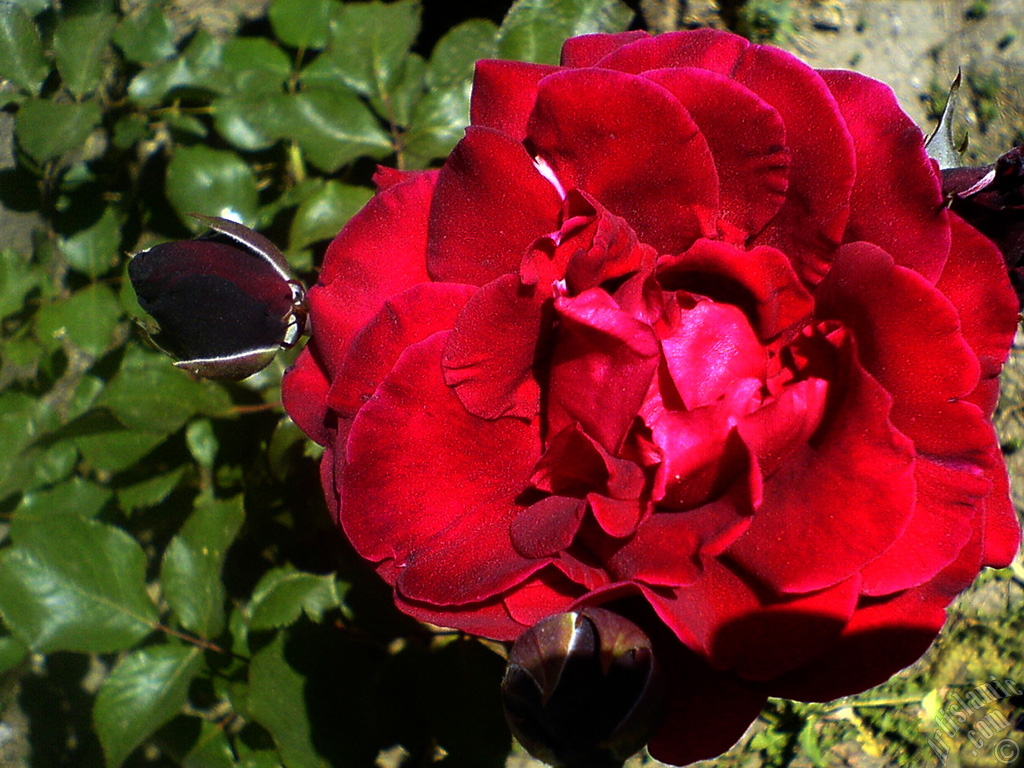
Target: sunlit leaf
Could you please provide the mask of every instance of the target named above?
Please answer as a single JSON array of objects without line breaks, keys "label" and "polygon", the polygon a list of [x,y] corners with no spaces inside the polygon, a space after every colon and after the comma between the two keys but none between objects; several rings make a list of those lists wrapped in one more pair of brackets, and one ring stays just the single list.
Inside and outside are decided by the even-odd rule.
[{"label": "sunlit leaf", "polygon": [[8,79],[22,89],[31,93],[37,93],[50,70],[50,66],[45,56],[42,42],[37,28],[27,10],[13,3],[0,1],[0,79]]},{"label": "sunlit leaf", "polygon": [[37,272],[32,269],[26,260],[13,250],[4,249],[0,251],[0,318],[5,317],[23,308],[23,303],[27,294],[40,283],[40,277]]},{"label": "sunlit leaf", "polygon": [[249,627],[254,630],[276,629],[294,623],[303,613],[318,622],[325,612],[341,605],[341,598],[334,574],[320,575],[299,571],[291,567],[281,567],[267,572],[254,589],[249,610],[250,616]]},{"label": "sunlit leaf", "polygon": [[88,354],[99,355],[108,349],[113,340],[116,326],[122,314],[120,305],[113,291],[104,284],[94,284],[74,293],[70,297],[58,299],[42,306],[38,314],[36,329],[37,336],[42,343],[50,348],[57,348],[65,338],[72,344]]},{"label": "sunlit leaf", "polygon": [[129,96],[141,106],[154,106],[174,91],[192,89],[225,94],[229,89],[229,84],[225,83],[221,75],[222,44],[202,29],[196,32],[183,52],[175,57],[143,69],[134,77],[129,86]]},{"label": "sunlit leaf", "polygon": [[18,516],[39,519],[49,516],[59,516],[73,514],[86,518],[92,518],[98,514],[113,495],[109,489],[76,477],[51,489],[35,491],[25,494],[15,511]]},{"label": "sunlit leaf", "polygon": [[409,131],[405,137],[405,149],[411,167],[423,167],[432,159],[446,156],[463,136],[469,120],[469,108],[470,86],[468,82],[462,86],[449,89],[432,91],[417,104]]},{"label": "sunlit leaf", "polygon": [[471,19],[457,25],[446,32],[437,43],[431,53],[427,75],[427,85],[431,88],[444,88],[472,78],[476,61],[481,59],[494,58],[497,54],[498,27],[491,21],[484,19]]},{"label": "sunlit leaf", "polygon": [[289,250],[299,250],[319,241],[334,238],[343,226],[370,198],[372,193],[368,188],[349,185],[330,179],[305,198],[298,208],[292,222],[289,239]]},{"label": "sunlit leaf", "polygon": [[109,768],[118,768],[137,746],[179,712],[187,700],[189,684],[201,667],[202,659],[201,651],[193,646],[161,645],[136,651],[123,658],[113,669],[100,688],[93,711],[93,719]]},{"label": "sunlit leaf", "polygon": [[558,63],[562,44],[568,37],[603,32],[621,32],[627,28],[634,13],[620,0],[517,0],[507,14],[500,28],[498,50],[499,58],[554,64]]},{"label": "sunlit leaf", "polygon": [[275,0],[270,5],[267,12],[274,33],[279,40],[287,45],[298,49],[319,50],[327,44],[331,15],[337,10],[338,4],[335,0]]},{"label": "sunlit leaf", "polygon": [[13,517],[11,532],[14,545],[0,552],[0,615],[11,632],[36,651],[44,653],[59,650],[100,653],[116,651],[134,646],[154,629],[158,618],[156,610],[146,591],[146,558],[137,542],[122,530],[72,513],[64,515],[38,515],[25,512]]},{"label": "sunlit leaf", "polygon": [[161,572],[164,595],[182,627],[203,637],[215,637],[224,629],[224,586],[221,580],[221,570],[227,550],[237,534],[244,520],[242,496],[226,500],[207,500],[199,503],[176,537],[171,541],[164,556]]},{"label": "sunlit leaf", "polygon": [[144,4],[133,12],[121,19],[113,33],[113,41],[121,50],[126,59],[134,63],[149,64],[164,60],[174,55],[176,49],[174,43],[174,31],[170,20],[157,4]]},{"label": "sunlit leaf", "polygon": [[72,268],[92,278],[98,277],[119,264],[121,256],[119,249],[121,234],[122,217],[115,206],[105,206],[99,219],[89,227],[61,240],[61,250]]}]

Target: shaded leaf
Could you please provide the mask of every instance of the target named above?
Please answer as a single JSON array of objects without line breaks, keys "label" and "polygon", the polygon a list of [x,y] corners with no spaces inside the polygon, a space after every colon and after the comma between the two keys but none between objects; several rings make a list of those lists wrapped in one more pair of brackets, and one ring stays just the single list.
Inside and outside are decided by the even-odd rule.
[{"label": "shaded leaf", "polygon": [[24,512],[13,517],[11,532],[14,545],[0,553],[0,614],[12,633],[34,650],[43,653],[59,650],[99,653],[118,651],[135,645],[156,627],[158,614],[146,591],[145,577],[146,565],[145,556],[136,541],[120,529],[75,514],[57,515],[38,515]]},{"label": "shaded leaf", "polygon": [[119,248],[121,235],[122,216],[113,205],[105,206],[101,215],[97,221],[89,227],[61,240],[61,250],[71,267],[76,270],[94,278],[103,274],[116,266],[120,260]]},{"label": "shaded leaf", "polygon": [[15,132],[20,147],[37,161],[42,162],[54,159],[79,148],[100,124],[102,115],[100,105],[92,100],[78,103],[61,103],[40,99],[30,99],[21,105],[15,118]]},{"label": "shaded leaf", "polygon": [[205,638],[215,637],[223,631],[225,591],[220,576],[226,552],[244,522],[244,511],[241,495],[228,500],[205,500],[200,502],[165,552],[161,572],[164,595],[182,627]]},{"label": "shaded leaf", "polygon": [[37,28],[27,10],[13,3],[0,1],[0,79],[8,79],[20,88],[33,94],[37,93],[50,70],[50,66],[45,56],[41,39]]},{"label": "shaded leaf", "polygon": [[234,93],[252,96],[262,93],[281,92],[292,72],[291,61],[285,52],[266,38],[230,38],[224,45],[222,55],[222,64],[225,76]]},{"label": "shaded leaf", "polygon": [[151,64],[172,57],[176,51],[174,43],[174,31],[170,20],[157,4],[145,4],[129,15],[121,19],[111,37],[127,60],[139,64]]},{"label": "shaded leaf", "polygon": [[331,15],[337,10],[338,4],[335,0],[274,0],[269,7],[267,13],[274,33],[279,40],[289,46],[303,50],[318,50],[327,45]]},{"label": "shaded leaf", "polygon": [[180,89],[194,89],[218,93],[227,92],[228,88],[220,76],[222,45],[207,32],[201,28],[195,33],[183,52],[178,56],[143,69],[132,80],[129,86],[129,96],[141,106],[148,107],[156,105],[173,91]]},{"label": "shaded leaf", "polygon": [[19,516],[42,519],[48,516],[58,516],[74,514],[84,518],[93,518],[100,512],[113,495],[109,489],[87,481],[79,477],[74,478],[51,489],[33,491],[24,495],[14,513]]},{"label": "shaded leaf", "polygon": [[[15,668],[25,660],[29,653],[28,648],[15,638],[5,635],[0,636],[0,676]],[[0,697],[0,707],[5,703]]]},{"label": "shaded leaf", "polygon": [[181,762],[182,768],[236,768],[240,764],[235,762],[234,751],[222,725],[204,720],[201,724],[199,736],[196,740],[195,745],[184,757]]},{"label": "shaded leaf", "polygon": [[169,472],[157,475],[135,484],[117,490],[117,496],[120,507],[126,512],[130,513],[143,508],[154,506],[162,501],[179,485],[187,468],[183,465]]},{"label": "shaded leaf", "polygon": [[299,250],[321,240],[333,239],[348,220],[365,205],[372,195],[371,191],[365,187],[349,185],[333,180],[328,180],[303,199],[298,208],[292,221],[289,239],[289,250]]},{"label": "shaded leaf", "polygon": [[115,15],[98,8],[95,12],[75,12],[79,5],[67,4],[65,14],[58,23],[54,35],[54,47],[57,69],[66,88],[79,99],[90,94],[99,87],[102,81],[105,54],[117,20]]},{"label": "shaded leaf", "polygon": [[0,318],[5,317],[22,309],[26,295],[40,283],[39,273],[32,269],[28,262],[13,250],[3,249],[0,253]]},{"label": "shaded leaf", "polygon": [[498,54],[500,58],[552,64],[558,64],[562,44],[568,37],[604,32],[620,32],[628,29],[633,13],[621,0],[517,0],[506,15],[499,32]]},{"label": "shaded leaf", "polygon": [[107,350],[112,344],[116,326],[122,315],[121,307],[113,291],[104,284],[95,284],[86,287],[67,298],[62,298],[43,305],[40,309],[37,317],[36,334],[41,343],[50,350],[60,346],[61,339],[65,338],[86,353],[98,356]]},{"label": "shaded leaf", "polygon": [[272,569],[264,575],[254,589],[249,609],[250,618],[249,623],[250,629],[257,630],[277,629],[294,623],[304,613],[314,621],[320,621],[324,613],[341,605],[341,596],[338,591],[338,585],[333,574],[320,575],[299,571],[289,566]]},{"label": "shaded leaf", "polygon": [[189,684],[201,667],[202,659],[201,651],[195,647],[170,645],[161,645],[136,651],[126,656],[117,664],[103,683],[97,695],[92,717],[109,768],[118,768],[130,754],[154,732],[178,713],[186,703]]}]

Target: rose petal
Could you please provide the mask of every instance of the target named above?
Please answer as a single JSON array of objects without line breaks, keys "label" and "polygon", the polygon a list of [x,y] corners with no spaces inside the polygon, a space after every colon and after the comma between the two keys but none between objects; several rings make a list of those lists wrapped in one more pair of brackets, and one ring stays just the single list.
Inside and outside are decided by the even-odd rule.
[{"label": "rose petal", "polygon": [[380,382],[394,365],[405,348],[426,338],[436,332],[451,329],[459,312],[477,289],[472,286],[449,283],[423,283],[389,298],[377,315],[364,326],[354,338],[345,358],[340,374],[333,382],[328,401],[331,407],[344,416],[353,417],[373,393]]},{"label": "rose petal", "polygon": [[845,242],[864,241],[874,243],[893,255],[897,264],[915,270],[932,283],[939,277],[949,251],[950,240],[940,178],[926,152],[922,132],[900,107],[890,86],[852,71],[834,70],[819,72],[838,104],[854,142],[857,174],[850,201],[851,214],[844,237]]},{"label": "rose petal", "polygon": [[788,386],[777,396],[767,401],[756,412],[738,418],[737,430],[756,459],[763,476],[770,476],[787,461],[789,456],[808,442],[816,431],[825,413],[828,384],[824,379],[810,378]]},{"label": "rose petal", "polygon": [[501,132],[488,128],[470,126],[464,138],[452,152],[440,172],[430,211],[430,228],[427,245],[427,267],[433,280],[483,285],[504,274],[517,272],[525,252],[534,240],[558,229],[562,207],[561,197],[540,173],[522,145]]},{"label": "rose petal", "polygon": [[1004,461],[998,444],[993,442],[992,465],[987,475],[992,485],[992,493],[985,502],[983,527],[982,544],[982,564],[990,567],[1001,568],[1009,566],[1016,556],[1021,542],[1021,526],[1009,494],[1009,482]]},{"label": "rose petal", "polygon": [[505,607],[509,614],[515,621],[528,627],[551,615],[569,610],[582,591],[578,584],[573,583],[557,570],[549,567],[541,570],[509,592],[504,600]]},{"label": "rose petal", "polygon": [[1018,301],[1007,277],[1002,256],[989,240],[955,215],[951,215],[952,245],[948,260],[936,286],[953,305],[959,314],[961,333],[978,358],[980,369],[979,387],[969,399],[980,407],[985,414],[990,414],[994,409],[998,395],[998,377],[1006,358],[1017,327]]},{"label": "rose petal", "polygon": [[599,62],[602,66],[632,73],[667,67],[698,67],[732,77],[776,110],[784,122],[791,161],[786,202],[755,242],[777,247],[792,259],[797,272],[807,283],[816,284],[829,267],[832,252],[841,240],[850,209],[850,196],[855,178],[854,146],[837,104],[820,75],[790,54],[776,48],[752,45],[737,35],[715,30],[699,30],[660,35],[623,46]]},{"label": "rose petal", "polygon": [[528,137],[538,156],[549,164],[564,188],[586,191],[614,214],[624,218],[644,242],[666,252],[681,251],[700,236],[714,236],[718,197],[717,175],[708,146],[695,123],[672,95],[647,79],[601,69],[564,70],[541,80],[534,111],[528,124]]},{"label": "rose petal", "polygon": [[547,562],[521,557],[512,546],[508,527],[518,512],[515,499],[524,487],[540,450],[537,427],[516,419],[483,420],[468,413],[442,379],[440,360],[448,332],[439,333],[407,348],[353,422],[342,486],[342,525],[358,553],[372,561],[393,560],[397,590],[408,599],[438,605],[456,605],[485,600],[517,584]]},{"label": "rose petal", "polygon": [[425,261],[428,215],[437,173],[423,172],[405,181],[389,187],[372,198],[363,209],[352,218],[327,249],[318,283],[307,295],[312,323],[316,328],[318,342],[331,375],[337,375],[349,342],[358,330],[375,315],[389,297],[419,283],[429,281]]},{"label": "rose petal", "polygon": [[614,454],[621,444],[642,402],[658,364],[659,346],[651,328],[619,309],[612,298],[601,289],[592,289],[576,297],[556,299],[555,306],[561,321],[556,347],[551,363],[548,410],[549,429],[556,432],[574,422],[580,423],[586,432]]},{"label": "rose petal", "polygon": [[785,202],[790,162],[789,151],[786,146],[786,130],[778,113],[755,94],[734,80],[717,73],[692,67],[651,70],[642,74],[671,92],[688,111],[709,145],[719,179],[720,216],[738,229],[744,237],[755,235],[765,227]]},{"label": "rose petal", "polygon": [[545,324],[544,295],[539,288],[522,285],[517,275],[510,274],[498,278],[482,288],[469,301],[457,317],[441,361],[445,383],[452,388],[466,409],[480,418],[495,419],[508,415],[532,420],[540,408],[540,388],[532,373],[538,346],[543,346],[548,335]]},{"label": "rose petal", "polygon": [[[902,534],[908,524],[916,496],[913,443],[894,429],[889,419],[892,397],[859,367],[853,348],[845,349],[845,364],[832,384],[833,413],[820,430],[820,437],[799,449],[765,482],[762,506],[755,512],[750,529],[728,549],[728,556],[779,592],[806,592],[826,588],[844,581],[888,548]],[[827,542],[827,546],[806,546],[810,542]]]},{"label": "rose petal", "polygon": [[514,641],[530,625],[521,623],[510,616],[501,595],[483,601],[462,606],[444,606],[440,608],[428,603],[411,600],[396,591],[394,595],[395,605],[405,613],[420,621],[442,627],[457,629],[470,634],[499,641],[508,642]]},{"label": "rose petal", "polygon": [[765,246],[743,249],[718,241],[702,239],[682,254],[665,256],[659,259],[657,269],[660,281],[668,289],[680,289],[741,307],[756,324],[756,329],[762,339],[770,339],[795,323],[807,320],[813,309],[813,299],[794,271],[787,256],[777,249]]},{"label": "rose petal", "polygon": [[526,136],[526,126],[536,99],[537,85],[541,79],[559,70],[557,66],[505,60],[483,60],[477,62],[473,82],[470,106],[470,120],[472,125],[491,128],[501,131],[516,141],[522,141]]},{"label": "rose petal", "polygon": [[294,364],[286,371],[282,381],[282,400],[285,410],[294,422],[312,439],[320,445],[326,445],[328,440],[327,415],[328,417],[327,396],[330,386],[323,369],[314,357],[312,345],[308,345],[298,356]]},{"label": "rose petal", "polygon": [[817,290],[816,313],[819,318],[840,319],[853,333],[861,363],[893,397],[892,424],[914,441],[918,453],[940,456],[986,455],[991,442],[986,418],[977,407],[965,399],[977,386],[980,370],[976,357],[962,336],[956,309],[927,280],[915,271],[895,265],[891,256],[870,243],[859,242],[841,247],[832,270]]},{"label": "rose petal", "polygon": [[520,511],[510,525],[510,533],[513,546],[525,558],[536,558],[554,555],[569,547],[582,521],[586,506],[583,500],[569,497],[552,495],[544,498]]},{"label": "rose petal", "polygon": [[581,35],[567,39],[562,48],[560,61],[562,66],[577,68],[595,66],[602,58],[616,50],[620,47],[640,39],[644,39],[650,36],[647,32],[640,30],[632,30],[615,34],[597,34]]}]

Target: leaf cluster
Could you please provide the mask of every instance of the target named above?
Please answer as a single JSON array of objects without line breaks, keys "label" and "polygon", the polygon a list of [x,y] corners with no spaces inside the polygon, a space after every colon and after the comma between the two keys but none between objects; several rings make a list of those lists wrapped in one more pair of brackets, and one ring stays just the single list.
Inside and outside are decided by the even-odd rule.
[{"label": "leaf cluster", "polygon": [[228,36],[177,26],[162,0],[118,4],[111,0],[0,0],[0,136],[13,136],[7,156],[0,155],[0,225],[9,235],[0,249],[0,711],[15,706],[28,718],[28,765],[290,768],[373,765],[380,755],[389,765],[502,765],[511,743],[497,696],[503,661],[498,648],[423,627],[394,611],[388,591],[347,547],[322,502],[316,463],[320,454],[280,409],[280,380],[287,358],[240,384],[195,380],[142,342],[132,320],[140,312],[124,274],[128,255],[161,240],[191,236],[188,212],[236,218],[267,233],[308,280],[326,243],[372,194],[369,181],[378,162],[411,171],[436,165],[454,147],[467,123],[473,63],[488,56],[555,62],[562,39],[576,33],[624,30],[631,15],[617,0],[520,0],[501,25],[475,18],[452,27],[429,51],[419,39],[422,8],[418,1],[271,0],[265,17]]}]

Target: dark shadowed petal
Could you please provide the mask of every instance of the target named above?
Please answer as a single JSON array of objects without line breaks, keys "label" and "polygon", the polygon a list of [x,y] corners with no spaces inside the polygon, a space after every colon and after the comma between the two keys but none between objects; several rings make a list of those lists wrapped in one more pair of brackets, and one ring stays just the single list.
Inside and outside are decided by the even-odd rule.
[{"label": "dark shadowed petal", "polygon": [[505,134],[493,129],[471,126],[463,139],[450,154],[440,173],[430,212],[430,231],[427,252],[428,269],[433,280],[483,285],[504,274],[518,271],[527,248],[538,238],[558,230],[562,208],[561,198],[550,182],[543,177],[522,145]]},{"label": "dark shadowed petal", "polygon": [[549,164],[564,188],[584,190],[614,214],[623,217],[643,241],[667,253],[684,249],[698,237],[715,235],[718,204],[718,181],[710,151],[696,124],[676,99],[664,89],[646,79],[604,69],[567,70],[548,76],[540,84],[537,100],[527,131],[536,154]]},{"label": "dark shadowed petal", "polygon": [[619,309],[613,299],[600,289],[592,289],[576,297],[556,299],[556,310],[561,320],[556,348],[551,364],[548,411],[550,429],[556,432],[575,422],[581,424],[585,431],[613,454],[618,450],[642,402],[658,364],[659,346],[651,328]]},{"label": "dark shadowed petal", "polygon": [[456,320],[441,360],[445,383],[452,388],[466,409],[477,417],[493,419],[508,415],[532,420],[540,408],[540,389],[532,370],[538,346],[550,334],[546,332],[544,302],[547,297],[538,286],[522,286],[517,275],[509,274],[498,278],[480,289],[466,305]]},{"label": "dark shadowed petal", "polygon": [[569,546],[577,531],[585,510],[585,503],[581,499],[553,495],[544,498],[520,511],[511,524],[510,531],[513,545],[520,554],[528,558],[536,558],[554,555]]},{"label": "dark shadowed petal", "polygon": [[916,270],[932,283],[937,279],[943,268],[950,244],[946,210],[943,204],[940,178],[925,150],[923,133],[902,110],[889,86],[855,72],[837,70],[820,72],[838,104],[854,142],[857,174],[851,198],[851,214],[844,237],[846,243],[861,240],[874,243],[890,253],[898,264]]},{"label": "dark shadowed petal", "polygon": [[477,62],[473,83],[470,108],[471,125],[492,128],[502,132],[518,142],[525,138],[527,122],[535,102],[538,82],[544,77],[558,70],[557,66],[504,60],[484,60]]},{"label": "dark shadowed petal", "polygon": [[722,74],[690,67],[648,71],[643,74],[671,92],[691,115],[710,147],[719,179],[720,217],[739,230],[743,239],[758,234],[780,209],[786,198],[790,160],[785,127],[777,111],[748,89]]},{"label": "dark shadowed petal", "polygon": [[484,600],[514,586],[547,562],[523,557],[513,548],[508,527],[520,510],[514,500],[525,487],[540,450],[538,428],[515,418],[484,420],[469,414],[443,380],[440,361],[448,333],[443,331],[407,348],[353,422],[348,442],[348,460],[342,484],[342,525],[359,554],[372,561],[392,560],[396,588],[406,599],[436,605],[457,605]]},{"label": "dark shadowed petal", "polygon": [[427,222],[437,172],[422,172],[379,193],[358,213],[352,218],[327,249],[317,288],[323,291],[322,300],[316,302],[310,297],[312,323],[320,337],[331,373],[336,375],[348,345],[357,331],[377,313],[389,297],[419,283],[430,281],[426,266]]},{"label": "dark shadowed petal", "polygon": [[378,314],[365,325],[355,336],[345,358],[339,376],[333,381],[328,402],[330,406],[344,416],[353,417],[371,396],[380,382],[394,365],[405,348],[426,338],[436,332],[451,329],[459,312],[477,289],[472,286],[449,283],[422,283],[388,299]]},{"label": "dark shadowed petal", "polygon": [[[816,440],[798,449],[764,483],[763,502],[754,515],[750,529],[727,549],[730,557],[773,588],[783,592],[805,592],[830,587],[847,579],[892,545],[908,525],[916,496],[913,444],[895,429],[889,419],[893,398],[860,367],[851,344],[845,351],[844,363],[829,391],[835,409]],[[827,546],[810,546],[811,542],[828,542]]]}]

